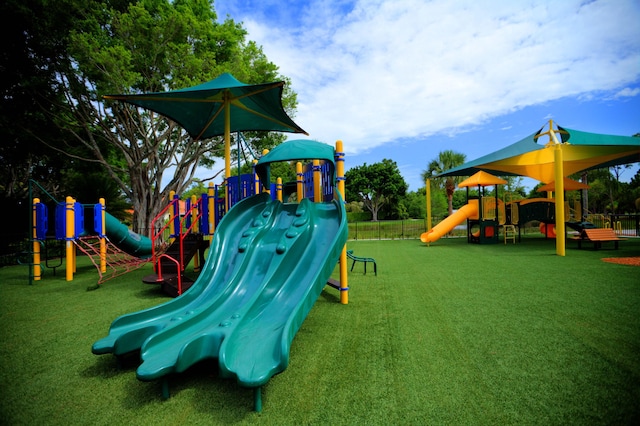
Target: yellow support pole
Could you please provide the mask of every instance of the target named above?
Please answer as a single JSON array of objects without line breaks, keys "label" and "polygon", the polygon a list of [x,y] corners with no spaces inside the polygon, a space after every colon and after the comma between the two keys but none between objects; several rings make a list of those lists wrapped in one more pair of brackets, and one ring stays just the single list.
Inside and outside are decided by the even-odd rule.
[{"label": "yellow support pole", "polygon": [[254,173],[254,195],[256,195],[260,193],[260,181],[258,176],[256,172],[255,174],[255,167],[258,161],[258,160],[253,159]]},{"label": "yellow support pole", "polygon": [[278,177],[276,181],[276,190],[277,200],[281,202],[283,202],[283,191],[282,178]]},{"label": "yellow support pole", "polygon": [[296,174],[297,194],[297,198],[298,204],[304,197],[304,181],[303,177],[302,164],[301,162],[297,162],[296,165]]},{"label": "yellow support pole", "polygon": [[37,214],[36,207],[40,202],[40,198],[33,198],[32,210],[33,226],[32,232],[33,242],[33,280],[37,281],[41,280],[42,272],[41,263],[40,265],[41,259],[40,255],[41,253],[41,244],[37,237]]},{"label": "yellow support pole", "polygon": [[552,119],[549,121],[549,134],[550,138],[553,143],[554,151],[555,204],[555,215],[556,225],[555,229],[556,235],[556,254],[560,256],[565,256],[565,224],[564,219],[565,215],[564,210],[564,194],[563,159],[562,145],[558,140],[554,132]]},{"label": "yellow support pole", "polygon": [[208,210],[209,234],[210,238],[213,234],[215,229],[215,190],[213,182],[210,182],[208,186]]},{"label": "yellow support pole", "polygon": [[[270,182],[267,182],[266,186],[263,189],[263,191],[269,193],[270,195],[271,191],[270,186]],[[267,149],[263,149],[262,156],[265,156],[270,151]]]},{"label": "yellow support pole", "polygon": [[[175,226],[174,222],[175,214],[174,208],[170,208],[169,211],[169,231],[171,236],[175,235],[176,233]],[[175,196],[175,191],[171,190],[169,194],[169,203],[173,203]],[[175,241],[173,237],[172,236],[169,240],[171,242]]]},{"label": "yellow support pole", "polygon": [[229,211],[230,207],[229,186],[228,181],[231,176],[231,163],[230,132],[230,127],[231,117],[229,93],[228,91],[224,91],[224,109],[225,127],[224,131],[225,153],[225,213]]},{"label": "yellow support pole", "polygon": [[100,243],[100,270],[102,273],[106,272],[106,240],[105,236],[106,232],[106,224],[105,222],[106,218],[106,214],[105,207],[106,203],[104,198],[100,198],[99,203],[101,206],[101,222],[100,239],[99,237]]},{"label": "yellow support pole", "polygon": [[[552,146],[554,150],[554,170],[555,186],[554,190],[555,200],[555,209],[556,221],[555,225],[556,239],[556,254],[560,256],[566,256],[565,247],[564,196],[564,180],[562,143],[559,142],[553,128],[553,120],[549,120],[549,130],[545,132],[540,133],[539,136],[548,135],[550,140],[546,147],[550,150]],[[557,132],[562,133],[559,129]],[[549,191],[548,196],[551,196]]]},{"label": "yellow support pole", "polygon": [[427,232],[431,230],[432,228],[431,202],[430,179],[426,179],[425,185],[426,195],[426,210],[427,222],[426,220],[427,226]]},{"label": "yellow support pole", "polygon": [[565,215],[564,210],[564,193],[563,170],[563,158],[562,145],[557,143],[554,147],[555,175],[555,206],[556,226],[555,230],[556,234],[556,254],[560,256],[565,256],[565,223],[564,219]]},{"label": "yellow support pole", "polygon": [[[191,232],[196,231],[194,232],[199,232],[199,226],[198,220],[199,209],[193,207],[197,205],[198,200],[196,195],[191,195],[191,218],[192,222]],[[194,267],[194,272],[200,271],[200,267],[199,256],[197,255],[193,257]]]},{"label": "yellow support pole", "polygon": [[[344,155],[343,143],[340,139],[336,143],[336,171],[338,186],[338,190],[346,204],[345,179]],[[348,291],[347,256],[347,245],[345,244],[342,250],[339,263],[340,279],[340,303],[346,305],[349,298]],[[299,162],[300,168],[300,174],[302,171],[302,166]],[[298,179],[302,179],[301,174]]]},{"label": "yellow support pole", "polygon": [[73,240],[75,232],[75,221],[74,202],[73,197],[67,196],[65,201],[65,217],[66,221],[65,232],[65,240],[66,262],[65,266],[66,272],[66,281],[72,281],[75,269],[74,260],[74,249]]},{"label": "yellow support pole", "polygon": [[322,202],[322,183],[320,167],[320,161],[316,159],[317,160],[313,160],[313,171],[314,193],[314,202]]},{"label": "yellow support pole", "polygon": [[199,229],[198,221],[198,217],[199,209],[193,206],[197,206],[198,201],[196,195],[191,195],[191,211],[192,229]]}]

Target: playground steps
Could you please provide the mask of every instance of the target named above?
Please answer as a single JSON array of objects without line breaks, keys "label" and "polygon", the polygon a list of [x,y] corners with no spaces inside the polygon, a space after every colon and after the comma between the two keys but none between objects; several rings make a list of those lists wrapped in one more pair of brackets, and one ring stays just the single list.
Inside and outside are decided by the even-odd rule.
[{"label": "playground steps", "polygon": [[[178,274],[172,274],[166,277],[163,276],[163,280],[161,284],[161,287],[164,293],[174,298],[179,296],[178,287]],[[183,293],[191,287],[194,282],[192,279],[183,274],[182,273],[181,280],[181,285]]]},{"label": "playground steps", "polygon": [[[183,267],[189,264],[189,263],[201,247],[204,251],[208,246],[208,241],[203,238],[202,234],[187,234],[183,241],[183,248],[184,252]],[[180,259],[180,245],[178,240],[176,239],[163,254],[179,261]],[[176,264],[169,259],[162,257],[160,260],[162,269],[162,273],[177,273]]]},{"label": "playground steps", "polygon": [[[172,297],[178,296],[178,273],[181,273],[182,287],[182,292],[186,291],[195,281],[185,275],[184,271],[195,255],[200,251],[200,266],[204,265],[204,251],[209,245],[209,241],[204,239],[202,234],[187,234],[183,240],[183,261],[181,265],[182,272],[177,271],[176,262],[170,261],[173,259],[180,261],[180,244],[176,239],[159,260],[161,269],[162,280],[161,281],[156,273],[145,276],[142,280],[144,283],[161,285],[163,292]],[[168,260],[167,256],[172,258]]]}]

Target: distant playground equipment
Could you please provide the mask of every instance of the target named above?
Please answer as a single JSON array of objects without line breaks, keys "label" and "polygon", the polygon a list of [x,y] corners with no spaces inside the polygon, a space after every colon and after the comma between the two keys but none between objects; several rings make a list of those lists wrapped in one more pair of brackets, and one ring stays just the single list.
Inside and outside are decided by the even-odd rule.
[{"label": "distant playground equipment", "polygon": [[[507,182],[484,171],[480,171],[462,182],[458,186],[467,188],[467,197],[468,203],[421,236],[421,241],[427,243],[433,242],[450,232],[457,226],[467,221],[468,242],[483,244],[499,242],[498,232],[502,228],[505,244],[508,240],[514,243],[521,238],[521,225],[533,221],[540,221],[539,228],[541,234],[548,238],[556,238],[555,219],[556,206],[554,198],[536,198],[505,202],[498,197],[498,186]],[[572,207],[568,201],[564,201],[564,222],[567,227],[579,232],[585,229],[595,228],[594,224],[585,220],[582,213],[582,200],[576,200]],[[586,189],[588,185],[564,178],[567,190]],[[552,182],[539,188],[539,192],[548,192],[553,190],[556,183]],[[489,197],[485,196],[485,187],[495,185],[495,191],[493,196]],[[478,187],[479,197],[469,197],[469,187]]]},{"label": "distant playground equipment", "polygon": [[586,170],[599,167],[608,167],[636,162],[640,153],[640,139],[632,137],[596,134],[560,127],[551,120],[548,123],[548,131],[544,127],[515,143],[489,154],[439,174],[439,178],[451,176],[467,176],[481,170],[489,171],[493,173],[526,176],[542,182],[554,182],[556,205],[556,255],[565,256],[565,237],[564,206],[564,177]]},{"label": "distant playground equipment", "polygon": [[[242,386],[254,389],[254,408],[260,412],[262,404],[261,388],[275,375],[285,370],[288,364],[292,340],[328,281],[338,260],[340,265],[340,299],[343,304],[348,303],[346,240],[348,231],[344,203],[344,154],[341,141],[336,142],[336,148],[315,141],[296,140],[283,143],[262,157],[255,166],[262,189],[270,188],[270,163],[296,160],[313,159],[313,200],[299,196],[307,193],[302,175],[298,174],[296,185],[299,200],[291,203],[273,200],[270,194],[262,192],[239,201],[221,219],[210,242],[209,253],[198,277],[188,291],[164,304],[117,318],[110,327],[108,336],[94,343],[92,350],[94,354],[113,354],[118,357],[139,350],[142,361],[136,372],[138,379],[145,381],[161,379],[164,398],[169,397],[169,375],[180,373],[202,360],[217,359],[221,378],[234,378]],[[321,171],[322,163],[329,168],[324,176]],[[327,200],[323,195],[331,189],[331,199]]]},{"label": "distant playground equipment", "polygon": [[[462,182],[457,186],[467,188],[467,204],[462,207],[431,229],[421,235],[421,240],[424,244],[433,242],[452,231],[455,227],[467,221],[467,237],[469,243],[488,244],[497,243],[499,238],[499,227],[506,223],[505,204],[498,196],[498,185],[507,183],[504,180],[483,171],[480,171]],[[486,186],[495,186],[495,196],[484,195]],[[469,197],[469,187],[478,187],[478,197]]]},{"label": "distant playground equipment", "polygon": [[64,202],[59,202],[34,181],[30,181],[30,186],[38,186],[50,200],[55,210],[53,215],[49,215],[49,206],[36,197],[32,199],[32,215],[30,219],[32,230],[32,262],[30,266],[30,282],[42,280],[43,262],[45,267],[53,267],[50,263],[53,258],[50,253],[51,247],[56,247],[55,251],[59,261],[54,267],[62,266],[64,256],[65,265],[65,279],[71,282],[77,269],[76,261],[77,249],[88,256],[99,273],[98,285],[116,276],[126,273],[143,265],[151,254],[151,241],[146,237],[136,234],[106,211],[104,198],[95,204],[81,204],[71,197],[67,197]]}]

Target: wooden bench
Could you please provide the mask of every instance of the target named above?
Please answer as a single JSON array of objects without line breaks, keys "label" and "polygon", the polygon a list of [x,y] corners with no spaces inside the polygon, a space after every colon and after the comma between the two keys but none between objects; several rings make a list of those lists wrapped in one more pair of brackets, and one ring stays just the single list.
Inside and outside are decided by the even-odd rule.
[{"label": "wooden bench", "polygon": [[578,242],[578,248],[581,249],[582,242],[590,242],[594,243],[594,249],[598,249],[602,247],[602,242],[614,242],[615,249],[618,249],[618,241],[625,241],[617,236],[612,228],[595,228],[591,229],[583,229],[579,236],[572,238]]},{"label": "wooden bench", "polygon": [[368,263],[373,263],[375,276],[376,275],[377,277],[377,267],[375,259],[368,257],[360,257],[353,255],[353,251],[351,250],[347,250],[347,254],[348,258],[353,260],[353,261],[351,269],[352,272],[354,267],[357,261],[358,262],[363,262],[364,264],[364,274],[366,274],[367,264]]}]

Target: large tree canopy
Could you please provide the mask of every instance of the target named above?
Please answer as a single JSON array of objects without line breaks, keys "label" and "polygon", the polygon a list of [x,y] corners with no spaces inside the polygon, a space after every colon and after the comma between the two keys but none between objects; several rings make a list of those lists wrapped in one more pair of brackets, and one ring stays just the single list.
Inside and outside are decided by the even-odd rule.
[{"label": "large tree canopy", "polygon": [[386,204],[396,202],[405,195],[408,187],[404,179],[401,175],[396,162],[389,159],[383,159],[381,162],[370,165],[365,164],[352,168],[345,173],[346,185],[347,199],[351,201],[357,200],[363,202],[365,207],[372,213],[372,220],[377,222],[379,210]]},{"label": "large tree canopy", "polygon": [[[244,83],[261,83],[287,79],[278,74],[278,66],[268,61],[261,48],[246,38],[246,29],[229,18],[219,22],[210,0],[142,0],[135,2],[116,0],[91,1],[69,0],[58,2],[31,0],[34,16],[61,15],[66,23],[65,31],[57,26],[55,58],[49,62],[49,73],[55,76],[47,81],[54,96],[44,96],[35,100],[33,110],[42,116],[44,122],[55,123],[64,135],[64,139],[51,139],[47,133],[25,127],[32,139],[40,141],[49,149],[65,153],[76,161],[88,161],[107,171],[109,177],[129,199],[135,211],[134,228],[140,230],[148,227],[151,219],[167,202],[169,191],[182,192],[189,186],[197,167],[213,167],[216,159],[223,155],[221,138],[215,138],[194,143],[178,125],[151,112],[117,102],[103,102],[103,94],[164,91],[187,87],[210,80],[227,71]],[[272,147],[285,139],[283,135],[264,132],[244,134],[255,153]],[[296,106],[296,95],[285,86],[283,103],[289,114]],[[25,34],[39,34],[33,26]]]}]

